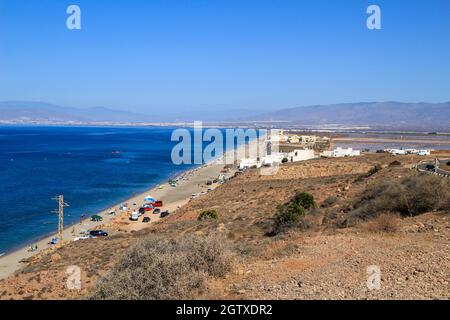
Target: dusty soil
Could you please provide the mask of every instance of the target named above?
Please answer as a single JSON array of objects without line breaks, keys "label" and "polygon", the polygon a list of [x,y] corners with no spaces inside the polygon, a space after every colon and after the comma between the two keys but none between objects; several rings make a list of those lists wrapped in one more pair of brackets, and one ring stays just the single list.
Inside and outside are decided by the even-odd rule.
[{"label": "dusty soil", "polygon": [[[149,233],[157,233],[169,237],[176,237],[183,233],[223,233],[231,242],[237,253],[233,271],[223,278],[209,280],[210,290],[201,298],[229,299],[450,299],[450,218],[448,212],[434,212],[412,218],[399,219],[398,231],[391,233],[374,232],[364,224],[344,229],[337,228],[336,221],[351,209],[352,202],[368,185],[385,180],[418,174],[412,168],[416,162],[424,159],[413,156],[394,157],[386,154],[371,154],[356,158],[323,159],[283,165],[275,176],[261,176],[259,170],[249,170],[244,174],[236,177],[203,197],[192,200],[167,219],[150,225],[148,229],[133,233],[125,233],[105,239],[86,242],[81,246],[70,245],[60,249],[54,253],[29,262],[27,266],[13,277],[0,282],[0,299],[12,299],[83,298],[96,281],[109,270],[131,244]],[[319,206],[310,212],[307,218],[311,223],[308,228],[296,228],[275,237],[268,237],[276,207],[288,201],[298,191],[306,191],[313,194]],[[79,265],[82,271],[82,291],[71,291],[66,288],[67,275],[66,268],[71,265]],[[381,289],[369,290],[367,286],[367,266],[378,265],[382,274]],[[197,221],[198,214],[205,209],[216,209],[220,216],[218,220]],[[383,169],[368,178],[367,172],[376,164],[381,164]],[[401,161],[401,166],[389,166],[394,160]]]}]

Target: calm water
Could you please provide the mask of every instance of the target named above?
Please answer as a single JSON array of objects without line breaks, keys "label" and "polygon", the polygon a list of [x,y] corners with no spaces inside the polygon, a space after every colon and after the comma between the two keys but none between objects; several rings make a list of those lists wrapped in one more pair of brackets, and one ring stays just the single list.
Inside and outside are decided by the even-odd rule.
[{"label": "calm water", "polygon": [[66,209],[65,224],[76,223],[82,214],[90,215],[128,198],[133,194],[142,192],[193,166],[175,166],[170,159],[171,150],[175,142],[170,142],[171,128],[43,127],[0,127],[0,254],[29,243],[57,230],[57,215],[51,212],[58,204],[50,198],[62,193],[71,207]]}]

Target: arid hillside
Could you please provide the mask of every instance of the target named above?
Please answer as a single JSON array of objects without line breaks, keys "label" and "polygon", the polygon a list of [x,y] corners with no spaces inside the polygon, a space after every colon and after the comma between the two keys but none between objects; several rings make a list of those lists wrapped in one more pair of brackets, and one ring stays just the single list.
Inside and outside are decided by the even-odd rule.
[{"label": "arid hillside", "polygon": [[[140,290],[139,298],[155,298],[155,287],[170,298],[263,299],[450,299],[450,180],[419,173],[413,169],[415,163],[423,159],[413,156],[394,157],[386,154],[368,154],[357,158],[323,159],[283,165],[274,176],[263,176],[256,168],[237,176],[208,194],[191,201],[165,220],[152,224],[146,229],[137,233],[116,232],[109,238],[68,245],[53,253],[28,261],[24,269],[15,276],[0,283],[0,295],[2,299],[89,298],[111,298],[116,292],[128,296]],[[68,290],[66,268],[71,265],[81,266],[82,274],[82,291]],[[381,272],[381,288],[372,290],[367,287],[368,268],[375,265]],[[196,275],[191,278],[177,277],[176,264],[190,267],[184,271]],[[166,282],[178,290],[167,291],[164,287]],[[314,198],[314,204],[305,204],[310,195]],[[227,259],[217,258],[222,252]],[[185,254],[192,246],[192,254]],[[135,266],[141,271],[132,272]]]}]

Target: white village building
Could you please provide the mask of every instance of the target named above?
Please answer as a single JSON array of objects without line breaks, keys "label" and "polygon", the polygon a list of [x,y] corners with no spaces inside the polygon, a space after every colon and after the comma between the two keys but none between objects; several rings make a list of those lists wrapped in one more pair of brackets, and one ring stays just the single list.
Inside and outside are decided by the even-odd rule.
[{"label": "white village building", "polygon": [[337,149],[324,151],[321,153],[321,157],[332,157],[336,158],[343,157],[350,157],[359,156],[361,155],[361,151],[359,150],[355,150],[352,148],[348,148],[346,149],[339,147]]},{"label": "white village building", "polygon": [[252,168],[256,167],[257,168],[261,167],[261,162],[256,159],[258,158],[243,158],[239,163],[239,167],[238,165],[239,170],[243,170],[245,169]]},{"label": "white village building", "polygon": [[426,150],[408,149],[385,149],[384,151],[389,153],[393,155],[402,155],[413,154],[421,156],[428,156],[432,153],[431,152],[430,150]]},{"label": "white village building", "polygon": [[314,150],[306,149],[304,150],[294,150],[291,152],[287,154],[288,161],[291,162],[305,161],[307,160],[314,159],[315,157],[315,155]]}]

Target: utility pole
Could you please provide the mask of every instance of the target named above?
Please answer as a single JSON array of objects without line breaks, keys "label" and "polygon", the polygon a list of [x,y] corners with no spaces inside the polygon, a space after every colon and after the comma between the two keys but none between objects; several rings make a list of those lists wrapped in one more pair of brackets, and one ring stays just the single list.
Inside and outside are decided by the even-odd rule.
[{"label": "utility pole", "polygon": [[53,212],[59,213],[58,214],[58,243],[61,244],[63,239],[63,224],[64,208],[69,206],[68,204],[64,202],[64,198],[63,195],[60,195],[52,199],[58,201],[58,210]]}]

